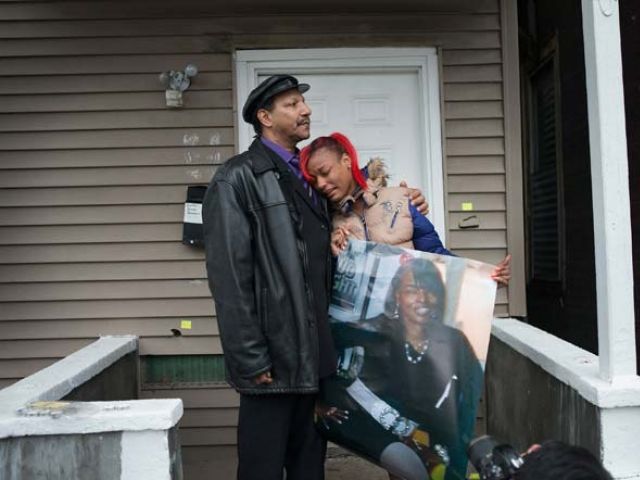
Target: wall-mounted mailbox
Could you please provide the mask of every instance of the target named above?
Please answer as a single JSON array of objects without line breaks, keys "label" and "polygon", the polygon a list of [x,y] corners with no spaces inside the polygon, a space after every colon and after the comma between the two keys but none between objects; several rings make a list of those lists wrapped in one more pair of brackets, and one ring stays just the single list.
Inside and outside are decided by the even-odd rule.
[{"label": "wall-mounted mailbox", "polygon": [[182,243],[187,245],[198,246],[203,246],[202,210],[202,203],[207,186],[189,186],[187,190],[187,196],[184,208],[183,231],[183,236]]}]

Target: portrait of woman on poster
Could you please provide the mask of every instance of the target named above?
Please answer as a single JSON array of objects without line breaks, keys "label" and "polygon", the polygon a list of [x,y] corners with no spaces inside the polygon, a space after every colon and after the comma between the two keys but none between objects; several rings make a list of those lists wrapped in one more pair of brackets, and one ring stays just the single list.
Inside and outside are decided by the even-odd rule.
[{"label": "portrait of woman on poster", "polygon": [[332,412],[321,420],[326,436],[333,441],[367,456],[384,467],[397,478],[411,480],[464,478],[467,463],[466,446],[473,433],[476,407],[481,390],[483,374],[481,366],[464,334],[457,329],[444,325],[445,289],[440,272],[432,261],[421,258],[408,258],[398,269],[391,282],[386,298],[384,312],[375,318],[356,323],[338,322],[332,324],[334,339],[342,355],[338,372],[323,385],[322,402]]}]

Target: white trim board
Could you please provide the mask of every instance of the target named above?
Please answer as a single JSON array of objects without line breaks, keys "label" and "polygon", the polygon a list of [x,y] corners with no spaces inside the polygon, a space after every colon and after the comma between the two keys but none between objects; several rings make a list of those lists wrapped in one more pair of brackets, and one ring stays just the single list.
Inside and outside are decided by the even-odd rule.
[{"label": "white trim board", "polygon": [[331,49],[242,50],[235,51],[236,113],[238,138],[237,143],[239,151],[245,150],[249,145],[253,136],[253,128],[242,120],[241,111],[249,92],[256,86],[259,75],[282,73],[303,74],[311,74],[317,72],[341,72],[348,73],[392,71],[413,72],[417,73],[422,94],[418,101],[420,106],[424,132],[423,152],[429,169],[425,169],[423,184],[428,187],[424,194],[429,199],[431,219],[443,242],[446,246],[446,218],[444,192],[443,159],[441,124],[439,75],[437,51],[435,48],[337,48]]}]

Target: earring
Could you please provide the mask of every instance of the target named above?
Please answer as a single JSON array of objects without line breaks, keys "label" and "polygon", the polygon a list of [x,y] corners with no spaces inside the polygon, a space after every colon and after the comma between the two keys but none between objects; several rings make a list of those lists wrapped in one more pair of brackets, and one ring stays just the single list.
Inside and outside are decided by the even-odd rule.
[{"label": "earring", "polygon": [[394,312],[392,314],[391,318],[395,320],[399,319],[399,309],[397,304],[396,304]]}]

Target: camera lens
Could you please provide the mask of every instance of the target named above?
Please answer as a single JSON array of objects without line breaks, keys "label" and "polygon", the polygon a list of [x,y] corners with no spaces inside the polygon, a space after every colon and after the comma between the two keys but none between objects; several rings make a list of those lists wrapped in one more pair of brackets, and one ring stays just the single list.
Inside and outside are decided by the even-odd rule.
[{"label": "camera lens", "polygon": [[493,450],[497,445],[497,443],[491,436],[485,435],[471,441],[467,450],[470,462],[476,470],[481,471],[481,467],[484,459],[486,459],[492,455]]}]

